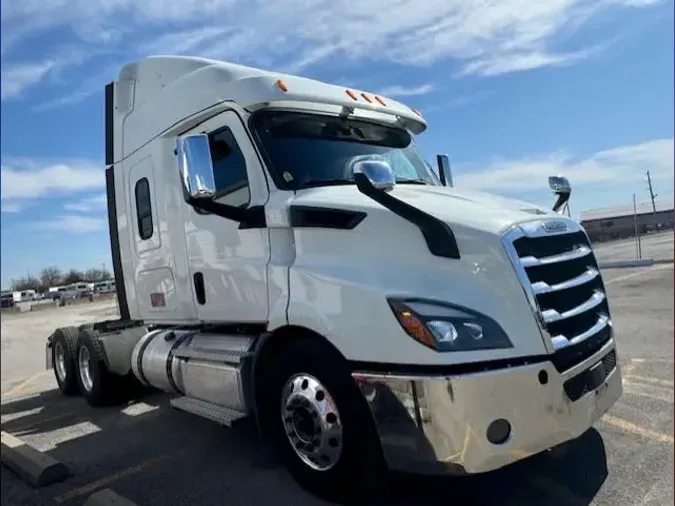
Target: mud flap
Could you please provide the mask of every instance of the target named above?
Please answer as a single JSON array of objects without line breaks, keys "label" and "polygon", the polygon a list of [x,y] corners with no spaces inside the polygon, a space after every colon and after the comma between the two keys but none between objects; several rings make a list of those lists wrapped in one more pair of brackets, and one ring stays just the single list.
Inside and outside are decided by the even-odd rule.
[{"label": "mud flap", "polygon": [[53,368],[53,364],[51,348],[52,340],[53,335],[50,335],[45,345],[45,360],[46,370],[49,370]]}]

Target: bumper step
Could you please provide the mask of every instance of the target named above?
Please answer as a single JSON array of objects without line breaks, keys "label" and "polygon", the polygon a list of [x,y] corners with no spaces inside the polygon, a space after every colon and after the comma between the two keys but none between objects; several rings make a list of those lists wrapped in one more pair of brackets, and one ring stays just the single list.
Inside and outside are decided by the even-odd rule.
[{"label": "bumper step", "polygon": [[240,419],[245,418],[248,414],[231,409],[191,397],[184,396],[171,399],[170,404],[173,408],[196,415],[201,417],[229,427],[236,421]]}]

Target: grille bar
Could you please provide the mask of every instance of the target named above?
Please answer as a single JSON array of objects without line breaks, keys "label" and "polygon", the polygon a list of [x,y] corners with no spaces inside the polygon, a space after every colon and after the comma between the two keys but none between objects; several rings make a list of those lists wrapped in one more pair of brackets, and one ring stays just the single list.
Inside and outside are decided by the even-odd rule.
[{"label": "grille bar", "polygon": [[582,285],[595,279],[599,275],[599,271],[590,267],[582,274],[567,281],[550,285],[543,281],[539,281],[532,284],[532,288],[535,294],[535,295],[560,291]]},{"label": "grille bar", "polygon": [[606,298],[604,292],[596,291],[589,299],[567,311],[561,313],[554,309],[549,309],[542,311],[543,318],[546,323],[550,323],[569,318],[579,315],[596,307],[602,303]]},{"label": "grille bar", "polygon": [[590,328],[581,334],[568,339],[567,337],[559,335],[552,338],[553,347],[556,350],[581,342],[595,335],[609,326],[611,322],[608,317],[603,315],[604,316],[599,317],[596,323]]},{"label": "grille bar", "polygon": [[546,265],[578,259],[590,254],[592,250],[588,247],[584,246],[579,246],[573,250],[541,258],[533,256],[529,256],[521,258],[520,259],[521,264],[525,267],[531,267],[535,266]]},{"label": "grille bar", "polygon": [[[542,330],[550,340],[550,346],[557,356],[558,352],[565,355],[565,367],[572,367],[575,363],[569,363],[569,357],[586,355],[589,343],[600,346],[611,337],[611,321],[602,278],[594,255],[586,234],[579,224],[565,217],[531,221],[512,228],[503,235],[502,242]],[[584,352],[572,351],[580,347],[584,342]]]}]

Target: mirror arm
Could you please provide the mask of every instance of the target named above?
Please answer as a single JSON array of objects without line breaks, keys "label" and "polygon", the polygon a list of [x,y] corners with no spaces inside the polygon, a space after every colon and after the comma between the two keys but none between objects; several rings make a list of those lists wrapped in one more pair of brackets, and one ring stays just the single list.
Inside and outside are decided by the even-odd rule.
[{"label": "mirror arm", "polygon": [[569,199],[570,197],[570,193],[557,193],[558,197],[556,202],[553,207],[553,212],[558,212],[562,207]]},{"label": "mirror arm", "polygon": [[366,175],[362,173],[354,173],[354,180],[360,192],[383,206],[395,214],[417,226],[423,234],[429,250],[433,255],[446,258],[459,259],[460,255],[457,242],[451,229],[446,223],[403,201],[396,198],[384,191],[376,189]]},{"label": "mirror arm", "polygon": [[264,207],[260,206],[256,206],[248,208],[242,208],[231,206],[214,201],[211,196],[208,197],[187,197],[187,203],[194,207],[223,218],[241,223],[239,228],[257,228],[266,226]]}]

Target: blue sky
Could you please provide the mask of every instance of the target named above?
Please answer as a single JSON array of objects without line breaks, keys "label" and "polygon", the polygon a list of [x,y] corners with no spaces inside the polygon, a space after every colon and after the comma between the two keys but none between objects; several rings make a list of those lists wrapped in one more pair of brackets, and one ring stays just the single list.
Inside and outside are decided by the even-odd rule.
[{"label": "blue sky", "polygon": [[292,72],[390,95],[423,111],[430,129],[418,139],[432,161],[437,151],[450,154],[457,186],[483,189],[545,205],[554,202],[547,188],[547,175],[564,174],[573,182],[572,212],[630,203],[634,192],[639,200],[648,199],[644,171],[650,170],[657,194],[670,201],[673,197],[673,0],[371,0],[357,3],[345,0],[252,0],[143,0],[1,0],[2,71],[1,174],[2,203],[1,252],[2,287],[12,279],[54,264],[64,269],[111,266],[105,210],[103,160],[103,88],[124,63],[149,54],[193,54]]}]

